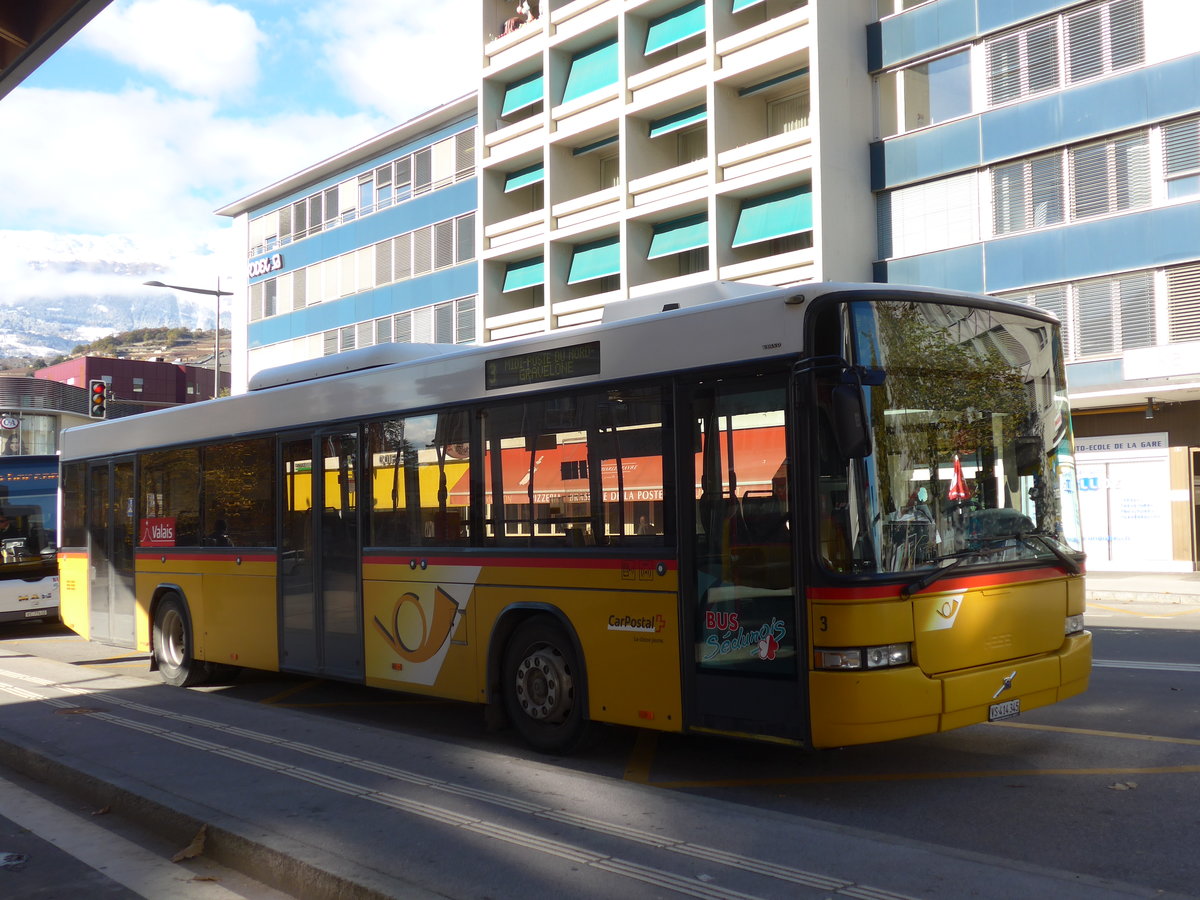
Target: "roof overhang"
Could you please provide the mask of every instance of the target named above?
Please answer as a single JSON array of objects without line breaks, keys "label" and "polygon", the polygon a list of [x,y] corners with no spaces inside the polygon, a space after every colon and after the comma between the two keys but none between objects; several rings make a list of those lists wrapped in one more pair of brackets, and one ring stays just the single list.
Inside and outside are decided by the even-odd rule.
[{"label": "roof overhang", "polygon": [[109,4],[110,0],[0,0],[0,98],[6,96]]}]

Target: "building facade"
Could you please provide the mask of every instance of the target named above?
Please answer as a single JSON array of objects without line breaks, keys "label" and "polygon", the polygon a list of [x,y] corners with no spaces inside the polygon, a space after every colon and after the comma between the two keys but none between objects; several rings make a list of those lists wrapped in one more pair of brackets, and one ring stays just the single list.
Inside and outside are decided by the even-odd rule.
[{"label": "building facade", "polygon": [[986,0],[891,0],[868,30],[868,50],[877,99],[877,141],[872,144],[871,183],[878,206],[877,280],[962,288],[1032,303],[1055,313],[1063,320],[1089,566],[1095,569],[1194,569],[1197,559],[1196,447],[1200,445],[1200,6],[1187,0],[1027,0],[999,3]]},{"label": "building facade", "polygon": [[306,169],[218,211],[235,218],[235,227],[245,238],[248,287],[233,330],[233,392],[244,391],[250,375],[262,369],[376,344],[395,342],[462,343],[476,339],[476,102],[473,94],[436,109],[337,156]]},{"label": "building facade", "polygon": [[714,2],[631,2],[627,0],[540,0],[524,20],[512,21],[512,2],[484,0],[482,8],[483,67],[479,99],[482,339],[492,340],[598,321],[605,305],[631,297],[719,280],[779,284],[822,279],[869,280],[874,212],[865,182],[872,132],[871,83],[866,74],[865,34],[871,4],[796,0],[718,0]]},{"label": "building facade", "polygon": [[1200,6],[1189,0],[601,0],[482,0],[480,29],[480,90],[225,208],[244,230],[250,274],[242,327],[234,329],[234,390],[258,369],[376,343],[494,341],[598,321],[607,305],[633,297],[720,281],[789,284],[813,280],[884,281],[979,291],[1037,305],[1056,313],[1064,323],[1089,565],[1097,569],[1195,569],[1198,561],[1200,443]]}]

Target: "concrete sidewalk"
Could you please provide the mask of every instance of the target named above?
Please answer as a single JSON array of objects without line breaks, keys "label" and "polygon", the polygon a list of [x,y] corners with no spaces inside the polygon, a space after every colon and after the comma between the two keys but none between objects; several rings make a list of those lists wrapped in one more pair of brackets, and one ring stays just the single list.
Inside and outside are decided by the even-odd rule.
[{"label": "concrete sidewalk", "polygon": [[72,794],[93,809],[107,807],[183,847],[204,827],[206,856],[296,897],[317,899],[566,897],[596,900],[691,896],[704,900],[870,898],[874,900],[1022,900],[1033,897],[1079,900],[1168,897],[1151,889],[1065,872],[579,772],[505,754],[502,740],[484,750],[238,700],[199,690],[182,690],[0,647],[0,766]]},{"label": "concrete sidewalk", "polygon": [[1086,574],[1086,596],[1089,601],[1114,603],[1127,602],[1148,602],[1170,604],[1200,605],[1200,572],[1166,573],[1142,572],[1100,572],[1088,570]]}]

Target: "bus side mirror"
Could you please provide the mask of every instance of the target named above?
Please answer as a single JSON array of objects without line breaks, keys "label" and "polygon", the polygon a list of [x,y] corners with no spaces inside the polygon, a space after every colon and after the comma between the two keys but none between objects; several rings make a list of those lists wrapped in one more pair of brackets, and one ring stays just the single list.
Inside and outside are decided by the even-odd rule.
[{"label": "bus side mirror", "polygon": [[831,404],[833,416],[834,435],[840,457],[846,461],[869,456],[872,451],[870,431],[868,426],[863,392],[860,384],[837,384],[832,390]]}]

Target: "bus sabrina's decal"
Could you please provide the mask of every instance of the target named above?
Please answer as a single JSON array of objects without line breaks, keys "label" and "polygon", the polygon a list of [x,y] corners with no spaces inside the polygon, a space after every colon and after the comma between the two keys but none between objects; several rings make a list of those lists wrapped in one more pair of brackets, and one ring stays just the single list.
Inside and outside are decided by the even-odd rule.
[{"label": "bus sabrina's decal", "polygon": [[567,753],[580,745],[591,722],[679,732],[706,732],[822,749],[916,736],[1007,718],[1081,694],[1091,679],[1091,634],[1085,629],[1082,536],[1061,330],[1055,317],[1034,307],[979,295],[883,285],[807,284],[786,289],[724,282],[608,304],[600,324],[485,346],[382,345],[258,372],[245,394],[68,430],[62,435],[62,610],[65,623],[93,640],[147,650],[165,682],[186,688],[240,666],[336,679],[441,699],[490,703],[527,743],[544,752]]}]

